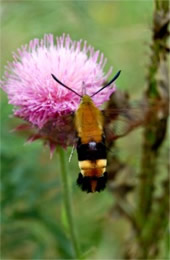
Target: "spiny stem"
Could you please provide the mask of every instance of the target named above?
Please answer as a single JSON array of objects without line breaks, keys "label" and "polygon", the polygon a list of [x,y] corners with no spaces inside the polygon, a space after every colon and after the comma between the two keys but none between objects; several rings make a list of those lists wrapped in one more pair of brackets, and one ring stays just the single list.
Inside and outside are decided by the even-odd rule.
[{"label": "spiny stem", "polygon": [[[139,207],[139,211],[143,222],[145,222],[146,218],[150,213],[152,205],[152,199],[154,192],[155,182],[155,178],[157,174],[157,162],[159,155],[159,150],[165,138],[166,133],[168,113],[167,114],[168,106],[168,81],[166,75],[168,70],[167,57],[167,51],[166,49],[168,37],[168,23],[169,19],[168,12],[168,1],[155,0],[155,9],[153,23],[152,48],[151,62],[148,69],[146,98],[149,103],[153,103],[158,105],[160,101],[164,103],[164,107],[160,111],[162,114],[161,118],[155,113],[152,117],[145,129],[144,133],[143,152],[140,177],[139,188],[139,199],[138,203]],[[161,81],[158,77],[162,76]]]},{"label": "spiny stem", "polygon": [[58,151],[59,153],[61,169],[61,174],[63,186],[63,194],[64,202],[66,213],[66,215],[70,231],[70,235],[72,243],[75,253],[75,258],[77,259],[81,259],[80,255],[80,251],[76,235],[75,227],[73,219],[72,208],[71,197],[71,193],[69,188],[68,173],[68,167],[66,155],[65,151],[60,147],[59,147]]},{"label": "spiny stem", "polygon": [[[168,60],[167,45],[169,33],[168,34],[169,16],[169,9],[168,0],[155,0],[155,7],[153,23],[152,48],[151,61],[148,70],[146,98],[149,104],[159,105],[160,100],[164,105],[160,110],[161,118],[158,113],[154,113],[151,119],[145,127],[143,143],[141,169],[138,190],[138,196],[137,219],[140,229],[138,238],[139,242],[139,259],[153,259],[158,256],[159,250],[158,240],[160,240],[160,233],[164,233],[168,220],[167,211],[168,205],[167,207],[166,195],[163,200],[155,201],[156,179],[159,173],[157,167],[158,166],[159,152],[166,136],[168,115]],[[165,194],[167,193],[167,187],[165,184],[164,186]]]}]

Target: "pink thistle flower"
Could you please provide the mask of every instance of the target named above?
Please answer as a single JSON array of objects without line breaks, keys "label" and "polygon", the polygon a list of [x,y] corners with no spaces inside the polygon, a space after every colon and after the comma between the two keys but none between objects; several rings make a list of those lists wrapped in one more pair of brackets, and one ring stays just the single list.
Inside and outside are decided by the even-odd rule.
[{"label": "pink thistle flower", "polygon": [[[14,115],[23,119],[30,123],[31,127],[35,127],[37,131],[35,135],[35,139],[42,138],[48,141],[51,147],[55,144],[59,144],[63,146],[71,145],[73,142],[73,126],[66,116],[71,115],[76,111],[80,102],[80,98],[76,95],[55,82],[51,75],[52,73],[62,82],[77,92],[82,94],[82,86],[85,85],[87,94],[91,95],[97,91],[103,84],[111,73],[112,67],[105,75],[103,71],[106,61],[103,54],[98,51],[94,51],[94,48],[89,45],[85,42],[79,41],[72,41],[69,35],[65,36],[57,37],[55,42],[52,34],[47,34],[42,40],[36,39],[32,40],[29,44],[23,46],[13,54],[13,62],[9,62],[5,68],[5,72],[1,82],[1,87],[7,94],[9,99],[9,103],[14,105]],[[98,107],[109,99],[110,95],[115,91],[115,85],[104,90],[94,97],[93,100]],[[35,140],[32,136],[29,140]]]}]

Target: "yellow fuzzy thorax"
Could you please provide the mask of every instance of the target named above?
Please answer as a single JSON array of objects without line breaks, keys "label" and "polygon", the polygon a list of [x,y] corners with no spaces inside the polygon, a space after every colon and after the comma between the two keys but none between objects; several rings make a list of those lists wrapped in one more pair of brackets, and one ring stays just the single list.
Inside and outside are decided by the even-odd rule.
[{"label": "yellow fuzzy thorax", "polygon": [[85,94],[82,98],[81,102],[75,114],[75,125],[77,132],[78,135],[81,139],[82,144],[85,144],[91,141],[99,142],[102,141],[103,127],[103,116],[101,112],[96,106],[90,96],[86,95]]}]

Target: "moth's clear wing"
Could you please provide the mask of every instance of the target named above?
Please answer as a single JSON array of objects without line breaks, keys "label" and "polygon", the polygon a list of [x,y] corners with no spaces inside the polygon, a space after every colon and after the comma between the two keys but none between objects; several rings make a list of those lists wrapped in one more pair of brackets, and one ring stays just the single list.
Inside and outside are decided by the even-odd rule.
[{"label": "moth's clear wing", "polygon": [[148,123],[151,118],[156,115],[159,116],[158,114],[161,111],[158,106],[149,106],[142,104],[135,104],[135,105],[122,108],[112,108],[110,107],[103,111],[104,119],[104,128],[105,134],[107,139],[111,140],[115,140],[116,139],[124,136],[134,129],[140,126],[142,126]]},{"label": "moth's clear wing", "polygon": [[50,121],[41,129],[40,134],[47,137],[47,139],[49,139],[53,142],[54,142],[58,145],[65,147],[74,145],[76,142],[76,132],[74,124],[74,113],[70,114],[67,114],[62,116],[56,117],[57,118]]}]

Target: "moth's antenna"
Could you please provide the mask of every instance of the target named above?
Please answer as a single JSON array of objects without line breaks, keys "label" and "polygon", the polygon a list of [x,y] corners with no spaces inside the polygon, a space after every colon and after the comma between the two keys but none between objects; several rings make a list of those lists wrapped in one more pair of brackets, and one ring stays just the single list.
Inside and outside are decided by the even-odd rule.
[{"label": "moth's antenna", "polygon": [[119,70],[112,80],[100,89],[91,96],[92,97],[101,91],[105,88],[112,84],[119,76],[121,72],[121,70]]},{"label": "moth's antenna", "polygon": [[84,80],[82,83],[82,96],[86,95],[86,86]]},{"label": "moth's antenna", "polygon": [[61,85],[71,91],[77,95],[82,98],[82,95],[79,94],[72,89],[67,86],[60,81],[52,74],[51,74],[54,80],[56,81]]}]

